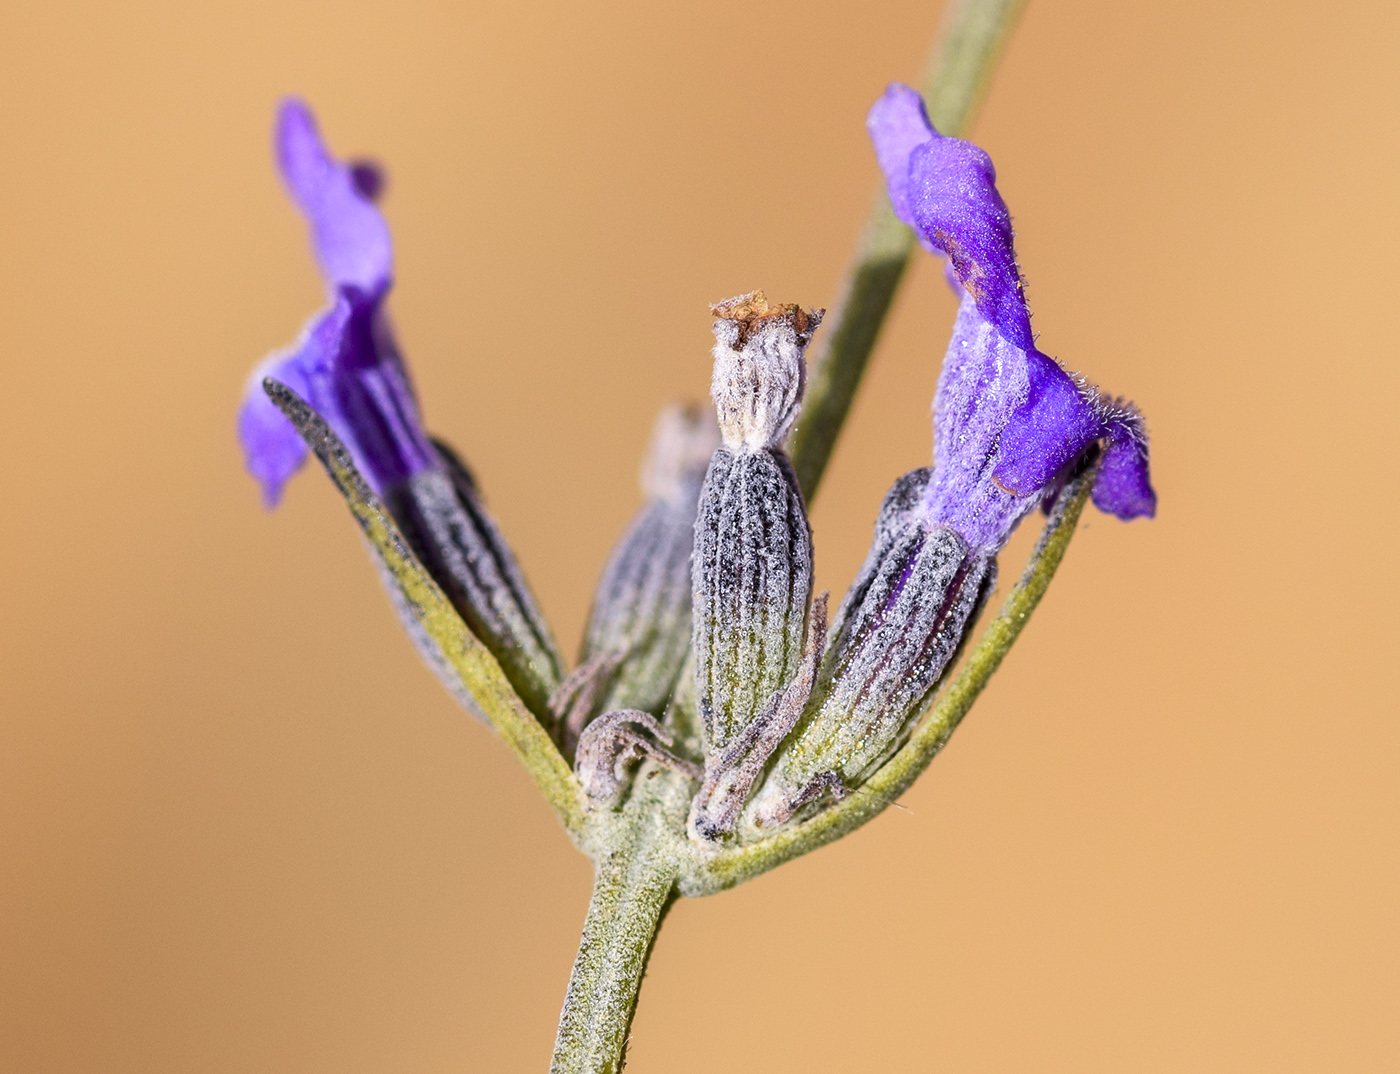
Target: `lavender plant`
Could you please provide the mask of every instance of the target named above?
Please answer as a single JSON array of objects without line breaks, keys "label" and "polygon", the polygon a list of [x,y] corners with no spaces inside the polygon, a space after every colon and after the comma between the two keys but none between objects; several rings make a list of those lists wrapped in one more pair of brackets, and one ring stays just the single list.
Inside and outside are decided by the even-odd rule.
[{"label": "lavender plant", "polygon": [[[384,308],[393,277],[391,236],[375,201],[383,180],[375,167],[333,158],[304,104],[284,102],[276,126],[277,164],[306,221],[330,297],[296,342],[255,370],[238,421],[247,463],[269,507],[313,451],[347,499],[410,638],[461,704],[496,730],[528,770],[577,847],[596,862],[596,881],[560,1022],[552,1071],[619,1071],[645,962],[664,911],[674,898],[718,893],[852,831],[893,802],[930,763],[1016,640],[1064,554],[1086,500],[1124,520],[1154,514],[1146,438],[1138,412],[1069,374],[1035,347],[1007,209],[986,153],[951,134],[964,124],[1018,7],[1014,0],[968,0],[954,7],[927,99],[897,83],[872,107],[867,126],[886,182],[836,314],[771,302],[758,290],[714,305],[713,411],[691,406],[662,413],[644,471],[645,504],[616,547],[598,587],[577,668],[567,665],[469,471],[451,449],[427,434]],[[934,400],[934,463],[896,480],[879,513],[869,554],[828,627],[826,594],[812,595],[813,542],[806,512],[914,244],[941,258],[960,306]],[[1039,506],[1049,518],[1024,573],[955,674],[951,674],[997,581],[997,555],[1018,523]],[[806,354],[822,330],[827,336],[809,381]]]}]

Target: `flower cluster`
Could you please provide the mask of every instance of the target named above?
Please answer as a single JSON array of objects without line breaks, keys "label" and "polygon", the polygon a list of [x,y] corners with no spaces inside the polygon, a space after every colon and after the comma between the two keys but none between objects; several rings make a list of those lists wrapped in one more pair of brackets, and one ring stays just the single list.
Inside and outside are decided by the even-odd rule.
[{"label": "flower cluster", "polygon": [[[597,591],[578,668],[569,674],[517,563],[458,456],[427,434],[384,308],[392,280],[391,238],[375,200],[384,180],[376,167],[332,158],[303,104],[284,103],[276,127],[277,160],[288,189],[307,220],[330,297],[296,343],[255,370],[238,424],[249,468],[272,506],[307,453],[297,432],[263,392],[270,380],[299,394],[335,432],[423,565],[579,774],[579,783],[602,810],[622,801],[637,763],[648,758],[693,780],[688,832],[697,846],[756,840],[819,811],[859,787],[897,751],[960,650],[997,577],[996,556],[1025,514],[1052,501],[1069,477],[1091,462],[1097,467],[1092,499],[1101,510],[1125,520],[1154,514],[1146,436],[1138,412],[1071,376],[1035,346],[1007,210],[988,156],[974,145],[936,132],[914,90],[894,84],[872,109],[867,123],[895,212],[945,265],[960,305],[934,401],[934,465],[900,477],[883,501],[870,553],[827,630],[826,595],[812,596],[813,544],[802,494],[783,446],[806,389],[806,353],[824,313],[749,293],[714,306],[713,414],[696,408],[670,410],[661,417],[643,477],[647,501],[614,551]],[[419,648],[469,708],[474,700],[429,638],[405,616]]]}]

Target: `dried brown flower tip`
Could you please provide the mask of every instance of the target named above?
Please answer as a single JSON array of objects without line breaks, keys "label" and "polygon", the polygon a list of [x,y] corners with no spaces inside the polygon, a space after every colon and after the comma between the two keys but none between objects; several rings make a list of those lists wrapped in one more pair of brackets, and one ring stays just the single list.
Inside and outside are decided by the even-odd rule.
[{"label": "dried brown flower tip", "polygon": [[790,319],[797,334],[810,336],[824,314],[825,310],[803,311],[798,304],[770,304],[762,290],[757,290],[711,305],[711,315],[717,319],[735,322],[738,328],[737,346],[742,346],[750,334],[764,322],[777,318]]},{"label": "dried brown flower tip", "polygon": [[711,390],[725,446],[733,451],[780,447],[797,413],[806,386],[805,350],[825,311],[821,310],[804,311],[796,304],[770,305],[761,291],[755,291],[712,306],[716,344],[713,351],[715,362]]}]

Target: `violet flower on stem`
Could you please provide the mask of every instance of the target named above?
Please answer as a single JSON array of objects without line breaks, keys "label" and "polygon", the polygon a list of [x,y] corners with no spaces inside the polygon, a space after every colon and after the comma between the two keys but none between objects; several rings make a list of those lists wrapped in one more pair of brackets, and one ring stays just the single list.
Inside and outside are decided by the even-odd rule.
[{"label": "violet flower on stem", "polygon": [[[646,471],[647,502],[616,546],[597,591],[579,665],[569,674],[516,561],[459,457],[428,435],[384,307],[392,282],[392,240],[376,201],[384,180],[377,168],[333,158],[305,105],[289,100],[278,115],[275,154],[286,185],[307,221],[329,296],[296,343],[255,370],[238,422],[248,467],[270,507],[312,451],[348,501],[410,638],[456,697],[500,734],[596,869],[594,889],[560,1019],[551,1071],[576,1074],[621,1070],[643,970],[665,909],[677,897],[716,894],[852,831],[889,806],[931,762],[1009,651],[1059,566],[1086,501],[1124,520],[1154,514],[1144,424],[1132,406],[1106,398],[1035,347],[1007,211],[985,152],[958,138],[1019,6],[1016,0],[958,0],[929,87],[940,134],[916,91],[896,84],[871,109],[868,129],[887,182],[834,315],[748,293],[713,307],[717,342],[711,389],[718,421],[696,406],[664,415]],[[960,304],[934,402],[934,465],[900,477],[884,501],[870,552],[828,630],[825,594],[812,595],[813,540],[806,512],[905,264],[916,244],[943,258]],[[1050,516],[1022,576],[974,644],[971,635],[996,583],[998,554],[1016,525],[1038,506]]]}]

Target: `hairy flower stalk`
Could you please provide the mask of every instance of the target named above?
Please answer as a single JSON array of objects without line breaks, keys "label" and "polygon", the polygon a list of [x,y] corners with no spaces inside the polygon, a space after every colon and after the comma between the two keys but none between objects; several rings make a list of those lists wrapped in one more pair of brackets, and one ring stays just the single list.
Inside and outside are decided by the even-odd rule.
[{"label": "hairy flower stalk", "polygon": [[[569,675],[520,570],[466,468],[449,448],[428,436],[384,307],[392,282],[392,241],[376,202],[384,181],[377,167],[332,158],[304,105],[288,101],[279,112],[275,147],[283,179],[306,219],[330,297],[296,343],[255,370],[238,422],[248,466],[270,507],[311,450],[345,496],[413,642],[460,700],[497,730],[598,870],[550,1066],[558,1074],[620,1071],[642,974],[661,918],[674,898],[719,892],[851,832],[890,805],[936,756],[1018,637],[1061,561],[1086,501],[1121,519],[1152,516],[1155,507],[1144,424],[1133,406],[1106,397],[1036,348],[1007,212],[985,152],[935,129],[917,92],[896,84],[873,107],[867,122],[893,211],[876,215],[812,387],[814,405],[792,441],[797,469],[784,449],[807,392],[806,351],[824,314],[750,293],[714,306],[713,421],[707,411],[674,409],[661,415],[642,479],[647,500],[613,551],[596,592],[576,671]],[[902,267],[915,242],[942,259],[960,305],[934,399],[934,464],[902,476],[883,500],[870,550],[828,630],[826,595],[812,596],[813,545],[799,472],[810,494],[830,452]],[[1019,0],[956,0],[937,88],[938,115],[963,122]],[[1026,569],[975,645],[968,640],[997,579],[997,557],[1016,525],[1039,506],[1050,517]]]}]

